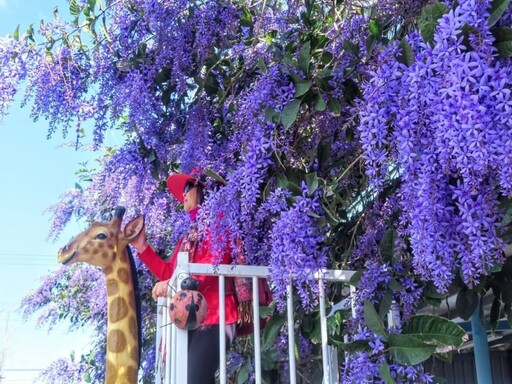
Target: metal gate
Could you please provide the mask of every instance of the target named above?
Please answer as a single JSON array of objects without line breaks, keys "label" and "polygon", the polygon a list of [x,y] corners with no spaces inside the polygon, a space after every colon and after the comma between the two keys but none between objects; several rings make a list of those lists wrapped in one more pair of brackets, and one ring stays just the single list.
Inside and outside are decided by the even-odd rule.
[{"label": "metal gate", "polygon": [[[155,384],[187,384],[187,332],[171,325],[167,309],[167,302],[169,298],[159,298],[157,316]],[[226,341],[225,326],[225,278],[237,276],[241,277],[252,278],[253,287],[258,287],[258,278],[267,278],[269,274],[268,267],[258,266],[232,265],[221,265],[215,266],[207,264],[188,263],[188,252],[179,252],[176,269],[170,281],[173,287],[178,287],[183,279],[191,274],[200,275],[216,275],[219,279],[220,333],[220,384],[226,384],[227,380],[226,365],[226,351],[223,347]],[[319,281],[319,294],[323,379],[324,384],[330,384],[339,383],[339,369],[336,350],[328,345],[326,307],[324,287],[323,282],[328,281],[347,283],[355,272],[339,270],[320,270],[311,272],[311,276]],[[295,342],[292,280],[287,287],[287,315],[289,370],[289,380],[290,384],[296,384],[296,363],[294,349]],[[256,384],[261,384],[261,354],[260,325],[259,321],[253,321],[254,327],[254,340],[255,378]],[[259,318],[259,306],[258,289],[253,289],[253,318]],[[169,289],[170,296],[177,290]],[[350,286],[351,294],[355,288]]]}]

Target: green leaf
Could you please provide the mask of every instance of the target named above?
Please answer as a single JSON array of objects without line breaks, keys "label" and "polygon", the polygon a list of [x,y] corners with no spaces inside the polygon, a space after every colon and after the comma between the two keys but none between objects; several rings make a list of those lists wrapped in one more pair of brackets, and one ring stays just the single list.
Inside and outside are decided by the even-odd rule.
[{"label": "green leaf", "polygon": [[308,92],[311,87],[311,83],[307,80],[302,80],[298,82],[294,82],[295,88],[296,89],[295,92],[294,97],[297,98],[303,95],[307,92]]},{"label": "green leaf", "polygon": [[73,16],[77,16],[80,14],[81,10],[77,2],[77,0],[71,0],[70,3],[69,7],[70,13]]},{"label": "green leaf", "polygon": [[434,285],[434,284],[430,282],[425,286],[424,293],[425,297],[436,299],[443,299],[449,296],[449,292],[443,293],[439,293],[437,289]]},{"label": "green leaf", "polygon": [[435,345],[429,345],[419,340],[413,336],[401,334],[390,334],[388,340],[388,346],[390,355],[393,360],[399,364],[410,366],[419,364],[428,359],[433,353],[436,347]]},{"label": "green leaf", "polygon": [[311,45],[310,41],[308,41],[304,43],[304,44],[301,48],[299,55],[298,66],[304,73],[308,73],[309,69],[309,65],[311,60]]},{"label": "green leaf", "polygon": [[371,56],[371,52],[372,53],[377,41],[377,38],[373,35],[369,35],[366,40],[366,52],[368,57]]},{"label": "green leaf", "polygon": [[434,353],[434,357],[444,362],[451,363],[453,359],[453,355],[451,352],[448,352],[444,353]]},{"label": "green leaf", "polygon": [[394,384],[396,383],[392,376],[391,375],[390,368],[387,362],[385,361],[384,361],[379,368],[379,373],[380,377],[385,383],[390,384]]},{"label": "green leaf", "polygon": [[295,99],[290,102],[291,103],[286,104],[281,113],[281,121],[285,129],[287,129],[296,121],[299,110],[300,109],[301,101],[300,99]]},{"label": "green leaf", "polygon": [[417,339],[427,344],[436,346],[439,350],[438,352],[445,352],[456,348],[462,344],[464,340],[465,334],[464,330],[454,322],[440,316],[426,315],[413,316],[403,327],[402,333],[413,336]]},{"label": "green leaf", "polygon": [[333,345],[342,350],[349,353],[352,353],[364,351],[369,351],[371,350],[368,344],[368,341],[364,340],[357,340],[349,343],[345,343],[338,340],[332,339],[334,340],[330,340]]},{"label": "green leaf", "polygon": [[18,24],[14,32],[13,33],[13,39],[17,41],[19,40],[19,31],[20,25]]},{"label": "green leaf", "polygon": [[363,270],[357,270],[352,276],[349,281],[349,284],[353,286],[357,287],[358,284],[363,274]]},{"label": "green leaf", "polygon": [[276,124],[279,122],[280,112],[277,111],[272,108],[268,107],[265,110],[265,118],[266,120]]},{"label": "green leaf", "polygon": [[460,317],[465,320],[469,320],[469,319],[477,307],[479,302],[478,295],[476,292],[466,289],[462,289],[458,294],[456,300],[456,309]]},{"label": "green leaf", "polygon": [[319,180],[317,175],[315,174],[317,173],[310,173],[305,175],[305,180],[308,187],[308,190],[309,194],[313,194],[315,192],[319,185]]},{"label": "green leaf", "polygon": [[364,314],[365,322],[369,329],[373,331],[377,335],[382,337],[385,339],[387,336],[387,332],[382,321],[382,320],[372,304],[369,301],[365,300],[364,305]]},{"label": "green leaf", "polygon": [[415,61],[414,53],[406,38],[403,38],[400,42],[399,46],[400,48],[400,54],[397,58],[397,61],[409,67],[413,65]]},{"label": "green leaf", "polygon": [[404,286],[399,282],[395,279],[394,278],[390,280],[389,287],[392,291],[396,292],[398,291],[402,291],[404,290]]},{"label": "green leaf", "polygon": [[237,383],[239,384],[243,384],[248,382],[250,377],[249,376],[252,369],[251,364],[252,366],[251,359],[250,357],[249,357],[243,367],[238,371],[237,378]]},{"label": "green leaf", "polygon": [[227,181],[219,174],[212,169],[211,168],[207,168],[203,171],[205,175],[210,177],[219,183],[225,185],[227,185]]},{"label": "green leaf", "polygon": [[381,34],[380,30],[381,30],[378,20],[374,19],[370,21],[369,26],[370,33],[371,35],[376,37],[379,38]]},{"label": "green leaf", "polygon": [[506,10],[510,2],[510,0],[493,0],[491,5],[490,12],[490,16],[488,20],[488,24],[490,27],[494,26],[497,22],[502,16]]},{"label": "green leaf", "polygon": [[449,7],[443,4],[436,0],[432,5],[429,5],[423,8],[423,10],[418,22],[420,33],[424,41],[429,43],[433,42],[435,30],[438,24],[438,20],[445,14],[449,12]]},{"label": "green leaf", "polygon": [[388,229],[384,234],[380,242],[379,246],[381,255],[384,262],[388,262],[391,264],[393,263],[394,245],[396,237],[396,231],[393,229]]},{"label": "green leaf", "polygon": [[495,39],[494,45],[495,45],[501,57],[506,58],[512,57],[512,29],[505,27],[501,27],[499,28],[495,28],[491,29],[492,34],[494,35]]},{"label": "green leaf", "polygon": [[382,319],[388,313],[391,307],[393,297],[393,293],[392,291],[388,289],[384,294],[380,303],[379,310],[379,315]]},{"label": "green leaf", "polygon": [[315,108],[316,110],[321,112],[325,110],[327,105],[321,94],[317,94],[315,97]]},{"label": "green leaf", "polygon": [[341,113],[341,107],[339,102],[336,98],[332,97],[329,97],[328,100],[327,105],[329,109],[334,116],[339,116]]},{"label": "green leaf", "polygon": [[272,316],[266,324],[263,332],[262,339],[262,350],[267,351],[272,348],[277,337],[282,327],[286,320],[284,316],[278,314],[273,316]]}]

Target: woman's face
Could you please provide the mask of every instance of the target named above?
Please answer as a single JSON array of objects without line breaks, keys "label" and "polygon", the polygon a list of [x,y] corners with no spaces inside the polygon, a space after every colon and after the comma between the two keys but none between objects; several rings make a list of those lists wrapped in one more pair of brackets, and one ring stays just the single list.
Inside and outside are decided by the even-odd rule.
[{"label": "woman's face", "polygon": [[185,212],[189,212],[196,208],[199,204],[198,187],[188,183],[187,184],[183,192],[184,202],[184,204],[183,202]]}]

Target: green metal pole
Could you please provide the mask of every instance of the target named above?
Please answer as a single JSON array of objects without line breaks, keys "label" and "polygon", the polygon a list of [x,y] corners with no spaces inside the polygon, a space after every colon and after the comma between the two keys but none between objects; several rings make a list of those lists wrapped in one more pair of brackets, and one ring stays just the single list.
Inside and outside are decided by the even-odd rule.
[{"label": "green metal pole", "polygon": [[480,316],[480,297],[479,302],[471,316],[471,324],[474,347],[475,362],[477,377],[477,384],[492,384],[493,382],[489,351],[486,330]]}]

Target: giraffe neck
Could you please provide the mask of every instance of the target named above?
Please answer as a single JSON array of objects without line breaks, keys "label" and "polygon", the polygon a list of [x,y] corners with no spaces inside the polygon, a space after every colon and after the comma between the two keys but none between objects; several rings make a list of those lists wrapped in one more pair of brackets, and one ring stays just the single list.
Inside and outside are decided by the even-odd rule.
[{"label": "giraffe neck", "polygon": [[139,357],[139,340],[137,318],[137,310],[133,278],[128,255],[124,252],[112,265],[104,269],[107,289],[107,310],[108,314],[107,329],[106,368],[105,384],[137,384]]}]

